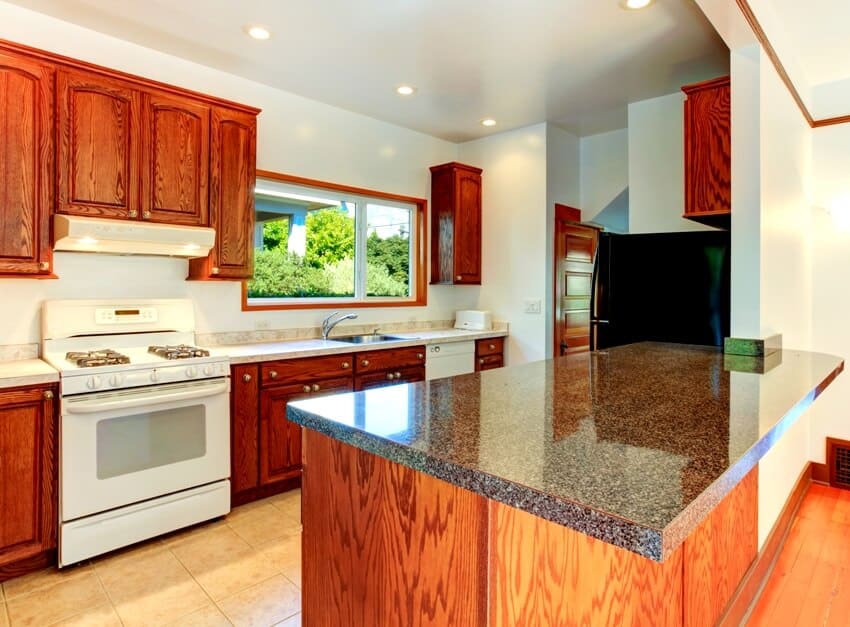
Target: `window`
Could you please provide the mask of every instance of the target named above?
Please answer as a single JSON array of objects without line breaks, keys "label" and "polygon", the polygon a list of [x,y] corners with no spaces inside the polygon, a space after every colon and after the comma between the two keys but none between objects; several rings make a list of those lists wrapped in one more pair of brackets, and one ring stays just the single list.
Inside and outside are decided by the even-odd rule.
[{"label": "window", "polygon": [[348,307],[386,305],[425,305],[424,200],[316,182],[274,173],[259,172],[255,189],[254,274],[244,288],[243,309],[328,307],[337,304]]}]

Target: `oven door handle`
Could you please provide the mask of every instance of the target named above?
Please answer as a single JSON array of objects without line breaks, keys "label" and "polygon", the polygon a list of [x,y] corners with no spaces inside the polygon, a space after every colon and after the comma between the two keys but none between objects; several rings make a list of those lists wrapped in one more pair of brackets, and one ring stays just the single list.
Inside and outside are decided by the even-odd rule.
[{"label": "oven door handle", "polygon": [[64,408],[67,413],[88,414],[121,409],[162,404],[212,396],[228,392],[228,383],[225,381],[220,383],[187,389],[180,389],[169,392],[110,398],[100,398],[72,400],[66,403]]}]

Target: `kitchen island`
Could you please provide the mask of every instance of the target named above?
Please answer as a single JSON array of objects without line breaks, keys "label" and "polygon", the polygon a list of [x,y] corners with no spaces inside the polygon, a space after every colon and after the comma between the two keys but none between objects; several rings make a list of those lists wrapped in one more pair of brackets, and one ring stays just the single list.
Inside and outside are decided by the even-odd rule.
[{"label": "kitchen island", "polygon": [[290,403],[288,418],[304,426],[303,535],[304,625],[430,625],[715,624],[758,551],[757,520],[758,461],[844,367],[841,358],[787,350],[762,359],[733,358],[708,348],[644,343],[464,376]]}]

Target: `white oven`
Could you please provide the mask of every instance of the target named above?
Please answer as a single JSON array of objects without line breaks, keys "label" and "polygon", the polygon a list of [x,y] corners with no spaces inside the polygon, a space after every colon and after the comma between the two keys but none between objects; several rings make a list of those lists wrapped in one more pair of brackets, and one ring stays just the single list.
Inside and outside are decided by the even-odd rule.
[{"label": "white oven", "polygon": [[63,397],[62,401],[60,449],[60,529],[59,564],[63,566],[176,529],[226,514],[230,509],[229,403],[230,377],[214,378]]}]

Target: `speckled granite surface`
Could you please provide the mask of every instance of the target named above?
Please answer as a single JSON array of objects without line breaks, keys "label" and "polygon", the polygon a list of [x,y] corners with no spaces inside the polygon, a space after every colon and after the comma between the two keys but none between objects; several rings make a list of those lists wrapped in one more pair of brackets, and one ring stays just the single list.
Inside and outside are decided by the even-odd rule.
[{"label": "speckled granite surface", "polygon": [[720,350],[667,344],[645,343],[450,378],[294,402],[287,407],[290,420],[365,450],[658,561],[666,559],[760,459],[843,368],[843,359],[828,355],[784,350],[779,364],[766,373],[726,371]]}]

